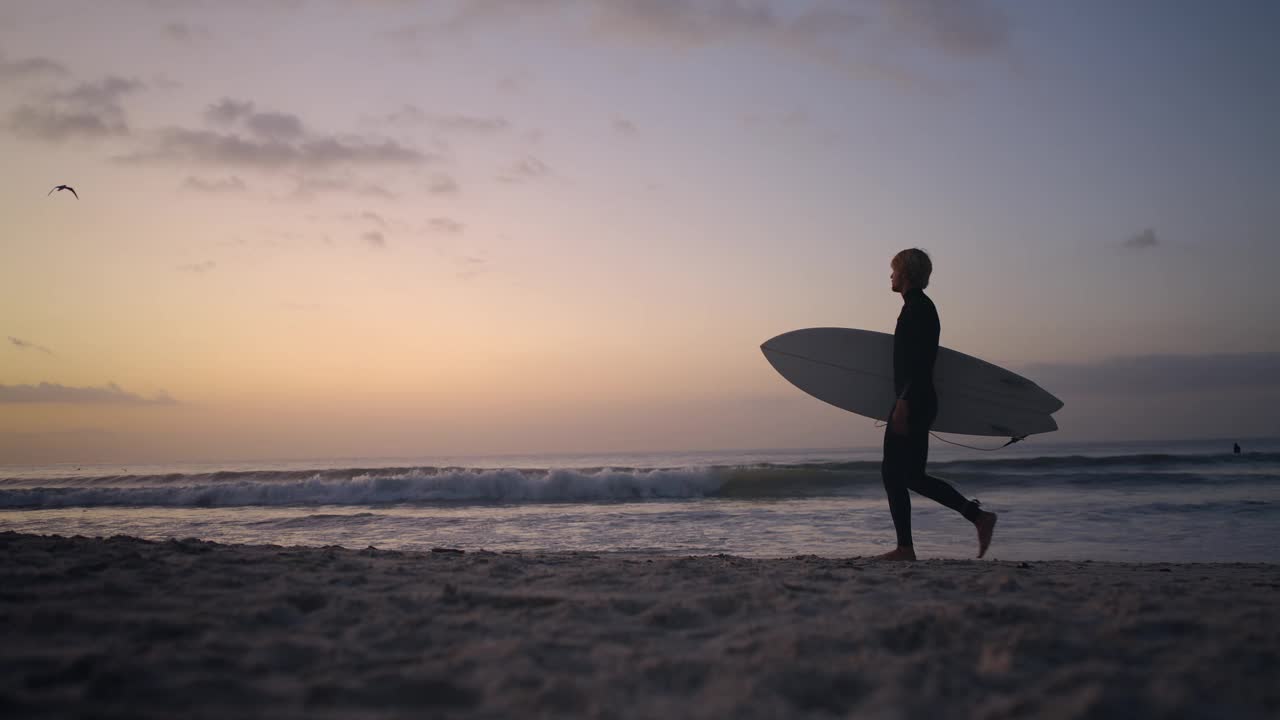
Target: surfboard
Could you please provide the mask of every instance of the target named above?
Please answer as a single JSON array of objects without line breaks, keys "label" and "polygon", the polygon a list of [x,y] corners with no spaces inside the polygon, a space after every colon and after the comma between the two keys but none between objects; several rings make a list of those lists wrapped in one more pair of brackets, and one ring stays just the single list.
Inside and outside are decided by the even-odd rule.
[{"label": "surfboard", "polygon": [[[845,410],[874,419],[887,420],[896,399],[893,384],[893,335],[879,332],[844,328],[809,328],[784,333],[761,344],[761,349],[769,363],[788,381],[811,396]],[[975,357],[940,346],[935,365],[934,381],[940,410],[931,429],[941,432],[970,435],[1020,437],[1057,430],[1057,423],[1050,415],[1062,407],[1063,402],[1025,377]]]}]

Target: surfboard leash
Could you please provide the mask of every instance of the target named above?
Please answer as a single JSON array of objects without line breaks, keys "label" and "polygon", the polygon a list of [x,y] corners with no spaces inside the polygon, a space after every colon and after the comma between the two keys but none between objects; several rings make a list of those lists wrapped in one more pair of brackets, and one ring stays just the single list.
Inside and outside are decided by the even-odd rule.
[{"label": "surfboard leash", "polygon": [[999,450],[1025,439],[1026,435],[1019,437],[1011,437],[1008,442],[998,447],[988,448],[977,447],[951,441],[937,435],[930,431],[930,435],[937,439],[952,445],[975,450],[989,452]]},{"label": "surfboard leash", "polygon": [[[965,448],[979,451],[990,452],[997,451],[1025,439],[1027,435],[1011,437],[1009,441],[998,447],[990,448],[977,447],[951,441],[937,435],[932,430],[928,433],[936,439],[946,443]],[[887,422],[877,420],[875,425],[876,429],[886,426]]]}]

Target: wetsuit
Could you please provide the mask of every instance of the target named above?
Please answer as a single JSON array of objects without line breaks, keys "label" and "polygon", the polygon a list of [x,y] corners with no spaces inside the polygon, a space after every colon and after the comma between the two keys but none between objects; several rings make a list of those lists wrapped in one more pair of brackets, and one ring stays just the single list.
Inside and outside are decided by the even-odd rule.
[{"label": "wetsuit", "polygon": [[892,422],[885,429],[882,474],[899,547],[912,547],[910,489],[960,513],[972,522],[980,516],[981,511],[976,502],[970,502],[944,480],[925,474],[928,451],[929,431],[937,414],[938,406],[933,374],[939,344],[940,324],[934,303],[919,289],[909,289],[903,294],[904,304],[897,321],[894,337],[894,382],[897,399],[905,400],[908,406],[908,430],[904,436],[893,433]]}]

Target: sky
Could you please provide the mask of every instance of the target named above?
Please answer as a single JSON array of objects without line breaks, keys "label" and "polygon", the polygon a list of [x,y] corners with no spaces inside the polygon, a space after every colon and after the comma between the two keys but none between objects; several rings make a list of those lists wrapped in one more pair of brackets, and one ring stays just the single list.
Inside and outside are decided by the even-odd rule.
[{"label": "sky", "polygon": [[766,339],[799,327],[842,326],[891,332],[902,299],[889,290],[889,259],[906,246],[930,251],[943,345],[1021,372],[1065,401],[1050,442],[1280,436],[1280,292],[1272,276],[1280,258],[1280,48],[1272,41],[1280,10],[1274,2],[881,0],[262,0],[5,1],[0,12],[0,463],[109,462],[876,446],[882,429],[800,393],[774,372],[758,349]]}]

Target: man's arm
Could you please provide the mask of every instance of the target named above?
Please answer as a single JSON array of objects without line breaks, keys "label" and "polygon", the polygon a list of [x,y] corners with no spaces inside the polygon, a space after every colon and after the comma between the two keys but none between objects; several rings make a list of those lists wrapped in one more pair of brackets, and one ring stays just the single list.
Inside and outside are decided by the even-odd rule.
[{"label": "man's arm", "polygon": [[910,406],[911,392],[919,373],[918,367],[920,356],[920,329],[914,309],[908,304],[902,311],[899,330],[903,338],[902,348],[906,356],[906,375],[904,387],[898,396],[890,419],[891,429],[898,434],[907,434]]},{"label": "man's arm", "polygon": [[897,400],[892,418],[895,432],[905,433],[910,410],[914,400],[918,399],[922,390],[932,386],[933,360],[936,356],[938,348],[937,325],[927,308],[909,305],[904,310],[902,329],[903,341],[902,348],[905,354],[905,381],[903,389]]},{"label": "man's arm", "polygon": [[904,308],[902,328],[903,342],[903,350],[905,354],[905,384],[897,399],[909,402],[916,397],[918,388],[926,387],[930,384],[928,359],[933,343],[931,339],[927,314],[919,308],[909,305]]}]

